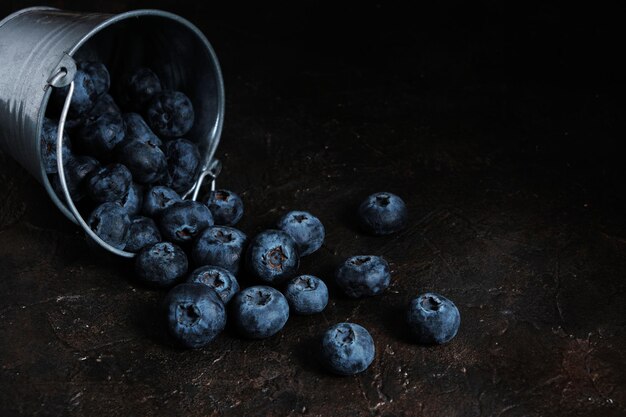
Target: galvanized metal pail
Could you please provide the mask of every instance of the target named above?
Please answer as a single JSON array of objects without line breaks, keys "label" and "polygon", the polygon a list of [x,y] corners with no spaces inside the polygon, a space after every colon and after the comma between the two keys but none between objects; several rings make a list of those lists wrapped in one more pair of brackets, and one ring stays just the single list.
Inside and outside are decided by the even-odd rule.
[{"label": "galvanized metal pail", "polygon": [[[201,171],[194,186],[184,197],[195,199],[205,176],[216,177],[220,166],[214,156],[221,134],[224,112],[224,88],[220,67],[214,51],[203,33],[188,21],[174,14],[157,10],[138,10],[115,15],[71,12],[45,7],[36,7],[17,11],[0,22],[0,148],[15,159],[44,186],[57,207],[72,221],[80,225],[89,237],[107,250],[120,256],[131,258],[135,254],[116,249],[99,238],[88,226],[72,202],[62,168],[61,137],[71,96],[76,68],[74,58],[96,60],[106,64],[114,80],[138,65],[150,67],[158,74],[165,88],[184,91],[188,94],[194,106],[196,121],[187,138],[199,144],[203,158]],[[44,115],[52,88],[69,86],[70,90],[59,125],[58,155],[59,175],[63,196],[58,196],[51,185],[42,163],[40,139]]]}]

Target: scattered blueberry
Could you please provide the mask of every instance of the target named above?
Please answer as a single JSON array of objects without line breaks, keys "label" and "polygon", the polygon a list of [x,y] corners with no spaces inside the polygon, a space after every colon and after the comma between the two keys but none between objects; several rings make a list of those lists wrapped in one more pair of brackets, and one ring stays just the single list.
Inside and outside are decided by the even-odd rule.
[{"label": "scattered blueberry", "polygon": [[120,203],[125,210],[127,211],[129,215],[137,215],[141,211],[143,203],[143,190],[142,186],[138,184],[133,182],[129,188],[127,193],[120,201]]},{"label": "scattered blueberry", "polygon": [[237,194],[231,191],[223,190],[214,190],[216,191],[211,191],[205,199],[206,204],[214,217],[215,224],[220,225],[233,226],[239,222],[244,213],[243,202]]},{"label": "scattered blueberry", "polygon": [[212,216],[206,205],[196,201],[184,200],[173,204],[162,211],[159,221],[161,231],[165,239],[178,243],[187,242],[192,240],[206,228],[213,225],[213,221]]},{"label": "scattered blueberry", "polygon": [[156,287],[169,287],[186,274],[188,267],[188,261],[184,251],[179,247],[169,242],[160,242],[145,247],[138,253],[135,259],[135,272],[139,280],[143,283]]},{"label": "scattered blueberry", "polygon": [[145,184],[151,184],[161,179],[166,172],[167,164],[165,156],[156,141],[150,140],[146,141],[138,140],[124,142],[117,150],[117,161],[128,167],[135,181]]},{"label": "scattered blueberry", "polygon": [[184,283],[178,285],[169,291],[164,301],[164,305],[166,313],[166,326],[170,335],[182,346],[190,348],[201,348],[215,339],[218,334],[222,332],[226,324],[226,314],[224,305],[214,291],[207,286],[200,284]]},{"label": "scattered blueberry", "polygon": [[181,92],[173,91],[166,91],[155,95],[151,100],[147,108],[146,115],[147,121],[149,125],[156,134],[165,138],[176,138],[181,137],[188,133],[192,127],[194,122],[194,112],[192,104],[188,97]]},{"label": "scattered blueberry", "polygon": [[352,257],[345,260],[339,267],[336,272],[336,281],[338,285],[348,297],[357,298],[378,295],[384,291],[390,284],[390,271],[388,263],[382,257],[366,255]]},{"label": "scattered blueberry", "polygon": [[155,135],[140,115],[136,113],[124,113],[123,118],[125,133],[124,141],[140,140],[144,142],[155,143],[160,147],[162,144],[161,140]]},{"label": "scattered blueberry", "polygon": [[406,312],[406,320],[411,334],[418,343],[427,345],[448,343],[457,334],[460,324],[460,314],[458,309],[452,301],[436,293],[426,293],[415,298],[410,302]]},{"label": "scattered blueberry", "polygon": [[247,236],[242,232],[235,228],[224,226],[214,226],[206,229],[200,234],[194,243],[192,251],[192,257],[195,263],[199,265],[212,265],[221,267],[231,272],[236,275],[239,273],[240,265],[247,242]]},{"label": "scattered blueberry", "polygon": [[162,211],[177,202],[182,201],[181,197],[173,190],[164,186],[154,186],[149,189],[144,196],[143,206],[142,210],[145,215],[156,218],[160,215]]},{"label": "scattered blueberry", "polygon": [[87,190],[91,198],[97,202],[109,202],[120,201],[127,194],[132,182],[132,176],[130,172],[124,165],[118,164],[111,164],[106,166],[96,169],[91,173],[87,179]]},{"label": "scattered blueberry", "polygon": [[87,223],[93,232],[100,237],[103,241],[116,248],[122,250],[125,248],[131,223],[129,216],[119,203],[109,202],[100,205],[90,214]]},{"label": "scattered blueberry", "polygon": [[271,287],[265,286],[253,286],[245,289],[235,295],[230,304],[233,323],[241,335],[249,338],[260,339],[269,337],[277,333],[283,328],[287,321],[289,316],[289,306],[287,301],[283,295],[277,290]]},{"label": "scattered blueberry", "polygon": [[176,139],[166,142],[164,147],[164,151],[167,161],[168,178],[166,185],[173,189],[179,193],[183,193],[189,190],[192,186],[196,178],[197,172],[200,162],[200,153],[197,145],[186,139]]},{"label": "scattered blueberry", "polygon": [[82,150],[87,153],[93,156],[106,158],[110,155],[116,146],[124,140],[124,125],[122,117],[119,113],[103,113],[99,115],[93,115],[85,119],[84,123],[78,132],[78,140]]},{"label": "scattered blueberry", "polygon": [[271,284],[279,284],[294,276],[299,266],[299,257],[296,244],[292,237],[283,231],[275,230],[268,230],[259,234],[253,239],[248,248],[246,256],[246,264],[250,273],[255,277],[264,282]]},{"label": "scattered blueberry", "polygon": [[326,284],[320,279],[314,276],[308,275],[301,275],[290,280],[287,284],[284,294],[293,312],[297,314],[307,315],[322,312],[328,303],[328,290]]},{"label": "scattered blueberry", "polygon": [[151,218],[136,215],[136,216],[131,217],[131,222],[129,230],[129,234],[126,245],[125,250],[132,252],[137,252],[147,246],[152,245],[161,241],[161,236],[157,226]]},{"label": "scattered blueberry", "polygon": [[[41,133],[41,156],[46,173],[50,174],[58,172],[57,165],[57,144],[58,124],[48,118],[44,118]],[[68,162],[72,155],[70,142],[66,133],[64,131],[63,138],[63,143],[62,147],[63,159],[65,166]]]},{"label": "scattered blueberry", "polygon": [[323,225],[319,219],[308,212],[302,211],[291,211],[282,217],[278,223],[278,228],[289,234],[293,238],[297,245],[300,256],[306,256],[316,251],[322,246],[325,236],[325,230]]},{"label": "scattered blueberry", "polygon": [[162,89],[161,83],[157,75],[151,70],[147,68],[138,68],[124,80],[124,91],[129,107],[138,110],[145,108],[146,104],[152,99],[154,95],[160,93]]},{"label": "scattered blueberry", "polygon": [[[93,171],[99,168],[100,164],[96,159],[89,156],[80,155],[69,158],[68,162],[64,164],[64,170],[66,183],[73,201],[77,202],[84,198],[87,192],[86,179]],[[63,198],[63,194],[59,177],[55,175],[53,185],[59,197]]]},{"label": "scattered blueberry", "polygon": [[373,361],[375,357],[375,344],[369,332],[360,325],[352,323],[340,323],[329,328],[324,334],[322,339],[321,354],[323,364],[332,372],[341,375],[353,375],[366,370]]},{"label": "scattered blueberry", "polygon": [[365,231],[374,235],[387,235],[398,231],[406,227],[408,214],[406,206],[403,200],[395,194],[383,192],[379,192],[371,195],[364,201],[361,204],[358,210],[358,216],[362,226]]},{"label": "scattered blueberry", "polygon": [[202,266],[194,270],[188,277],[187,282],[194,283],[198,283],[206,285],[213,289],[225,304],[229,302],[232,298],[240,289],[238,282],[233,274],[229,271],[223,268],[216,266],[206,265],[208,266]]}]

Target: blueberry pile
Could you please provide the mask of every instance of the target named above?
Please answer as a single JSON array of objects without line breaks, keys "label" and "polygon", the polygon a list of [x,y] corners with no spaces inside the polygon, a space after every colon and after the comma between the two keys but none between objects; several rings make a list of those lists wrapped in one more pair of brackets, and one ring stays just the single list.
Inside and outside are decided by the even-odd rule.
[{"label": "blueberry pile", "polygon": [[[192,102],[183,92],[167,90],[152,69],[138,68],[121,81],[121,93],[115,99],[109,94],[111,79],[106,66],[96,62],[79,62],[63,143],[64,172],[69,192],[93,232],[115,248],[136,253],[134,267],[136,279],[149,287],[170,289],[163,302],[163,316],[168,333],[181,347],[202,348],[218,336],[228,324],[243,338],[265,339],[281,331],[291,314],[308,315],[321,313],[329,302],[327,283],[318,277],[299,273],[300,259],[321,249],[325,238],[325,228],[319,219],[307,211],[291,211],[279,219],[275,229],[266,230],[251,238],[235,227],[244,215],[243,201],[234,191],[212,190],[200,202],[181,198],[192,188],[199,173],[200,151],[197,145],[185,137],[194,128],[194,110]],[[330,327],[321,338],[319,359],[329,371],[342,375],[351,375],[366,370],[375,358],[375,346],[372,336],[364,327],[354,323],[339,323]],[[452,301],[436,293],[425,293],[412,300],[406,310],[406,331],[419,344],[441,344],[449,342],[457,333],[460,323],[459,311]],[[350,298],[372,297],[384,293],[392,279],[389,264],[379,255],[360,255],[350,257],[338,265],[334,279],[338,287]],[[368,197],[359,207],[357,216],[364,231],[376,236],[396,233],[406,226],[408,214],[404,201],[392,193],[377,193]],[[41,151],[43,164],[56,191],[61,194],[56,155],[57,119],[67,93],[67,88],[54,89],[41,134]],[[255,282],[243,290],[237,279],[244,274]]]}]

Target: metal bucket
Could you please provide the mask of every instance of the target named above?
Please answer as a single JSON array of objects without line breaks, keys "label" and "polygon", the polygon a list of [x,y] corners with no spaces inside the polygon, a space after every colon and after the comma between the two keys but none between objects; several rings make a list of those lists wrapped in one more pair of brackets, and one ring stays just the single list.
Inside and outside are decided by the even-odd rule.
[{"label": "metal bucket", "polygon": [[[218,60],[209,42],[197,27],[177,15],[157,10],[138,10],[116,15],[71,12],[45,7],[36,7],[17,11],[0,22],[0,148],[10,155],[43,185],[56,205],[69,219],[83,228],[88,236],[105,249],[120,256],[131,258],[135,254],[116,249],[99,238],[88,226],[72,202],[62,167],[61,138],[71,96],[76,68],[74,58],[100,61],[106,64],[114,80],[129,70],[141,66],[150,67],[157,73],[166,89],[185,91],[193,103],[196,116],[194,128],[185,136],[199,145],[203,157],[200,173],[194,186],[183,197],[195,199],[206,175],[215,178],[221,166],[214,156],[221,134],[224,112],[224,87]],[[58,156],[59,176],[63,195],[58,197],[51,185],[42,162],[40,142],[41,130],[46,108],[52,88],[69,85],[70,89],[59,124]]]}]

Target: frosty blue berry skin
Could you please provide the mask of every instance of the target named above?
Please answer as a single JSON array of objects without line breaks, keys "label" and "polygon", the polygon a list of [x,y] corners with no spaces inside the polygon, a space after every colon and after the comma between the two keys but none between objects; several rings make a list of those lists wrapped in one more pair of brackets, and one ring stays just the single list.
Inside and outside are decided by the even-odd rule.
[{"label": "frosty blue berry skin", "polygon": [[190,242],[206,228],[213,225],[213,221],[211,213],[205,205],[196,201],[184,200],[175,203],[163,210],[159,219],[159,226],[164,239],[177,243]]},{"label": "frosty blue berry skin", "polygon": [[[93,107],[98,99],[100,86],[96,86],[96,84],[90,75],[78,67],[74,77],[74,92],[71,100],[68,114],[71,119],[79,119],[85,116]],[[69,91],[69,86],[58,88],[53,88],[51,96],[51,105],[58,109],[61,109]]]},{"label": "frosty blue berry skin", "polygon": [[122,207],[119,203],[109,202],[102,204],[92,211],[87,220],[88,225],[94,233],[100,237],[103,241],[116,248],[121,250],[125,249],[131,222],[127,212]]},{"label": "frosty blue berry skin", "polygon": [[83,72],[90,78],[95,94],[99,97],[108,92],[110,87],[110,75],[105,65],[99,62],[85,61],[76,62],[78,71]]},{"label": "frosty blue berry skin", "polygon": [[234,326],[240,334],[244,337],[255,339],[261,339],[273,336],[283,328],[289,317],[289,306],[287,301],[283,295],[277,290],[271,287],[265,286],[255,286],[247,288],[236,294],[230,303],[230,317]]},{"label": "frosty blue berry skin", "polygon": [[154,186],[145,191],[142,212],[146,216],[157,218],[162,212],[164,210],[175,203],[182,201],[182,199],[178,193],[166,186]]},{"label": "frosty blue berry skin", "polygon": [[154,96],[162,91],[162,86],[159,77],[149,68],[142,67],[135,70],[125,78],[123,83],[124,101],[128,108],[138,111],[143,110],[147,104]]},{"label": "frosty blue berry skin", "polygon": [[407,224],[408,212],[404,201],[398,196],[394,194],[386,192],[380,192],[371,195],[364,200],[359,207],[358,212],[358,217],[363,230],[373,235],[388,235],[399,231],[405,228]]},{"label": "frosty blue berry skin", "polygon": [[76,145],[80,147],[80,151],[100,159],[108,159],[117,145],[121,143],[125,137],[124,123],[122,117],[119,113],[103,113],[98,115],[91,115],[85,119],[76,136]]},{"label": "frosty blue berry skin", "polygon": [[111,95],[107,94],[103,94],[103,95],[99,97],[94,106],[89,112],[89,116],[97,116],[105,113],[109,113],[120,114],[120,110]]},{"label": "frosty blue berry skin", "polygon": [[195,181],[200,161],[200,152],[197,145],[188,140],[180,138],[168,141],[163,147],[166,160],[167,174],[165,184],[179,193],[184,193],[190,189]]},{"label": "frosty blue berry skin", "polygon": [[379,295],[389,286],[391,278],[389,265],[382,257],[370,255],[361,255],[346,259],[338,268],[335,275],[336,282],[346,295],[352,298],[358,298]]},{"label": "frosty blue berry skin", "polygon": [[[90,174],[100,167],[98,160],[89,156],[83,155],[70,157],[67,162],[64,162],[64,166],[65,178],[67,186],[73,201],[77,202],[83,199],[87,193],[87,187],[86,180]],[[53,183],[52,183],[57,195],[63,199],[63,194],[59,176],[54,176]]]},{"label": "frosty blue berry skin", "polygon": [[214,226],[206,229],[200,234],[194,243],[192,250],[192,257],[196,265],[211,265],[221,267],[231,272],[235,275],[238,275],[245,250],[248,243],[247,235],[239,230],[231,227],[223,226]]},{"label": "frosty blue berry skin", "polygon": [[154,134],[145,121],[142,116],[136,113],[123,113],[124,131],[125,133],[124,138],[124,142],[129,142],[133,140],[138,140],[145,142],[156,143],[158,147],[162,145],[162,141]]},{"label": "frosty blue berry skin", "polygon": [[325,230],[323,225],[319,219],[308,212],[304,211],[291,211],[283,216],[278,223],[278,229],[282,230],[287,233],[293,238],[297,245],[300,256],[306,256],[318,250],[323,244],[325,236]]},{"label": "frosty blue berry skin", "polygon": [[127,193],[119,202],[129,215],[137,215],[141,210],[143,202],[143,187],[139,184],[132,182]]},{"label": "frosty blue berry skin", "polygon": [[305,315],[313,314],[322,312],[328,304],[329,295],[326,284],[320,279],[311,275],[302,275],[291,279],[287,284],[283,293],[289,304],[292,312],[296,314]]},{"label": "frosty blue berry skin", "polygon": [[268,230],[259,234],[253,239],[248,247],[246,255],[246,265],[250,273],[259,280],[265,283],[273,285],[279,284],[294,276],[299,266],[299,256],[296,244],[289,234],[279,230]]},{"label": "frosty blue berry skin", "polygon": [[100,167],[92,172],[87,179],[87,190],[89,195],[93,201],[102,203],[119,201],[127,194],[132,182],[132,176],[130,172],[124,165],[118,164],[111,164],[103,167]]},{"label": "frosty blue berry skin", "polygon": [[161,236],[157,226],[153,219],[146,217],[137,215],[132,217],[127,240],[125,250],[131,252],[138,252],[145,247],[157,243],[161,241]]},{"label": "frosty blue berry skin", "polygon": [[234,226],[240,221],[244,213],[244,208],[242,199],[234,192],[226,190],[215,190],[209,192],[204,201],[212,213],[216,225]]},{"label": "frosty blue berry skin", "polygon": [[443,344],[448,342],[455,337],[460,326],[460,314],[458,309],[452,301],[441,295],[436,293],[425,293],[411,300],[406,310],[406,322],[411,335],[417,343],[426,345]]},{"label": "frosty blue berry skin", "polygon": [[163,302],[166,327],[171,337],[184,347],[191,348],[200,348],[205,346],[215,339],[223,330],[226,324],[226,311],[223,303],[212,289],[202,284],[184,283],[178,285],[169,291]]},{"label": "frosty blue berry skin", "polygon": [[152,98],[149,103],[146,110],[146,121],[153,131],[159,136],[163,138],[179,138],[185,136],[192,128],[194,121],[194,111],[193,106],[189,98],[181,92],[175,91],[163,91]]},{"label": "frosty blue berry skin", "polygon": [[173,285],[187,273],[188,267],[188,261],[184,251],[176,245],[169,242],[161,242],[146,246],[137,254],[135,260],[135,272],[138,280],[146,285],[154,287],[168,287]]},{"label": "frosty blue berry skin", "polygon": [[166,174],[167,164],[166,158],[157,141],[151,139],[146,140],[134,139],[136,140],[126,141],[116,149],[117,161],[127,167],[131,172],[134,180],[143,184],[149,184],[157,182]]},{"label": "frosty blue berry skin", "polygon": [[[41,156],[46,173],[50,174],[58,172],[57,163],[57,144],[58,124],[50,119],[44,117],[41,133]],[[65,132],[63,134],[63,139],[62,152],[64,164],[67,164],[72,156],[70,140]]]},{"label": "frosty blue berry skin", "polygon": [[340,323],[329,328],[324,334],[321,343],[321,360],[323,365],[331,372],[341,375],[353,375],[362,372],[368,368],[375,358],[375,345],[371,336],[367,330],[358,324],[350,323]]},{"label": "frosty blue berry skin", "polygon": [[221,267],[209,265],[205,265],[198,268],[191,272],[187,278],[187,282],[192,283],[197,283],[206,285],[213,289],[225,304],[229,302],[232,298],[240,289],[238,282],[234,275],[229,271]]}]

